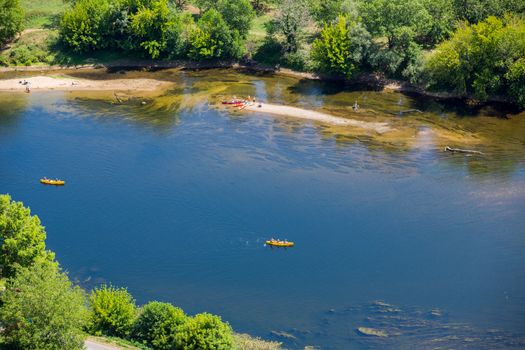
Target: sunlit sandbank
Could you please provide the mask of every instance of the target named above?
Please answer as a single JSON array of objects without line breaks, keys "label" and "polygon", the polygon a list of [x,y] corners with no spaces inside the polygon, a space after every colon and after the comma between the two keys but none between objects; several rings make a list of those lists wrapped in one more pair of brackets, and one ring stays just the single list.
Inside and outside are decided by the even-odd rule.
[{"label": "sunlit sandbank", "polygon": [[168,82],[148,78],[128,79],[93,80],[78,78],[74,78],[63,75],[57,76],[39,76],[24,78],[19,78],[0,80],[0,90],[7,91],[19,91],[23,92],[56,90],[63,91],[107,91],[111,90],[130,91],[152,91],[172,85]]},{"label": "sunlit sandbank", "polygon": [[328,114],[289,106],[264,103],[262,104],[254,104],[246,106],[246,110],[284,116],[316,121],[333,125],[355,127],[367,130],[372,130],[380,134],[393,130],[387,123],[381,122],[370,122],[347,118],[333,116]]}]

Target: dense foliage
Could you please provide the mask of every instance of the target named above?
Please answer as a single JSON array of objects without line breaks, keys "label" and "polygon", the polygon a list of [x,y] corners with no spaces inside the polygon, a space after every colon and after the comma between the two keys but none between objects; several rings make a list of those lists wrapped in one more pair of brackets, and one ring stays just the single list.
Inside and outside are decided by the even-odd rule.
[{"label": "dense foliage", "polygon": [[440,44],[428,59],[427,68],[431,77],[432,84],[438,87],[452,89],[460,93],[472,93],[480,99],[484,99],[491,95],[510,95],[517,102],[525,107],[525,20],[507,16],[504,20],[489,16],[487,19],[474,25],[469,25],[465,23],[459,27],[450,40]]},{"label": "dense foliage", "polygon": [[154,302],[150,302],[143,307],[137,320],[134,326],[133,335],[134,339],[152,348],[160,350],[168,350],[176,348],[175,337],[178,327],[187,322],[187,317],[182,310],[168,303]]},{"label": "dense foliage", "polygon": [[22,30],[23,10],[20,4],[20,0],[0,0],[0,47],[4,45],[7,42],[14,38],[16,34]]},{"label": "dense foliage", "polygon": [[124,338],[130,335],[136,318],[137,312],[135,301],[125,288],[116,288],[105,285],[97,289],[93,290],[89,298],[89,302],[91,310],[91,316],[89,330],[94,333],[120,337]]},{"label": "dense foliage", "polygon": [[364,27],[359,23],[344,16],[340,16],[335,22],[328,24],[321,30],[320,37],[313,42],[312,49],[312,56],[314,60],[318,65],[318,69],[323,72],[341,75],[345,77],[350,77],[356,72],[363,62],[371,44],[371,37]]},{"label": "dense foliage", "polygon": [[30,209],[23,206],[22,202],[16,202],[12,201],[9,195],[0,195],[0,278],[8,278],[13,277],[18,269],[28,267],[37,261],[53,261],[53,254],[45,249],[45,243],[46,233],[37,216],[31,215]]},{"label": "dense foliage", "polygon": [[244,51],[244,42],[256,14],[248,0],[199,1],[203,14],[196,20],[188,13],[180,10],[184,3],[171,7],[167,0],[146,0],[142,1],[126,0],[109,1],[105,0],[77,0],[65,11],[60,24],[60,37],[65,46],[76,52],[90,52],[108,48],[116,48],[127,52],[133,51],[154,59],[159,58],[183,58],[188,57],[194,60],[221,59],[239,59]]},{"label": "dense foliage", "polygon": [[56,264],[43,261],[19,270],[14,278],[8,280],[5,291],[0,298],[2,305],[0,309],[0,324],[3,330],[0,336],[1,344],[10,349],[31,350],[45,349],[50,350],[68,350],[83,349],[84,335],[82,328],[86,323],[87,310],[83,291],[78,286],[73,286],[64,273],[60,271]]},{"label": "dense foliage", "polygon": [[37,216],[31,216],[29,209],[19,202],[15,202],[7,195],[0,195],[0,231],[2,246],[0,256],[3,265],[0,295],[0,348],[16,350],[83,350],[85,335],[84,330],[96,335],[106,335],[120,337],[142,344],[154,350],[191,349],[203,349],[230,350],[234,348],[233,332],[229,324],[222,322],[220,317],[209,314],[201,314],[189,318],[184,312],[168,303],[150,302],[138,310],[133,298],[126,289],[103,285],[93,290],[88,299],[82,290],[70,282],[67,276],[53,259],[53,254],[45,250],[45,233]]},{"label": "dense foliage", "polygon": [[229,324],[223,322],[219,316],[212,315],[207,313],[198,314],[191,318],[180,326],[175,336],[176,340],[177,348],[183,350],[231,350],[233,347],[233,333]]}]

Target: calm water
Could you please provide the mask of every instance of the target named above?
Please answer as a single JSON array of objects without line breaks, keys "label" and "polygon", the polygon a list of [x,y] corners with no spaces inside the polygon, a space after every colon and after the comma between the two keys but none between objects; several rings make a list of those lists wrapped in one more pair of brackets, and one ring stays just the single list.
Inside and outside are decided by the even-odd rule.
[{"label": "calm water", "polygon": [[[511,115],[509,119],[498,118],[498,110],[466,111],[398,94],[339,90],[316,83],[305,83],[286,78],[259,77],[219,71],[177,73],[168,71],[150,74],[177,82],[176,88],[143,106],[135,99],[121,105],[60,92],[0,95],[0,191],[26,203],[41,218],[48,232],[47,244],[71,276],[88,289],[103,282],[128,287],[139,303],[155,300],[174,302],[191,314],[206,311],[221,314],[236,330],[283,342],[293,350],[310,344],[325,349],[406,348],[426,349],[441,346],[459,349],[525,348],[525,115]],[[220,94],[258,94],[264,99],[342,113],[358,98],[368,109],[364,118],[389,118],[397,125],[415,125],[419,142],[401,145],[364,135],[345,135],[311,123],[255,114],[234,113],[212,106]],[[480,158],[441,152],[442,143],[425,139],[436,125],[454,126],[483,140],[475,146],[487,153]],[[263,247],[264,240],[273,236],[296,241],[296,247],[286,250]],[[390,336],[384,339],[363,337],[356,333],[357,326],[384,329]],[[42,187],[37,180],[43,176],[64,178],[68,184],[62,188]],[[397,112],[415,107],[425,112],[419,116],[402,116]]]}]

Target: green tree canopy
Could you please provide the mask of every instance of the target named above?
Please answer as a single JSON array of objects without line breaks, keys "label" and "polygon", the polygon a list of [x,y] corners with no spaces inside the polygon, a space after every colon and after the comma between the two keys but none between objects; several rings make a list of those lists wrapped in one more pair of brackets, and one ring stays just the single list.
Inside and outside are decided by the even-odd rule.
[{"label": "green tree canopy", "polygon": [[320,71],[340,75],[346,77],[352,76],[358,69],[362,62],[363,58],[366,54],[371,42],[370,34],[359,23],[349,19],[344,16],[340,16],[335,23],[325,25],[321,31],[319,38],[314,41],[312,48],[312,57],[317,66]]},{"label": "green tree canopy", "polygon": [[96,334],[101,334],[126,338],[132,330],[136,318],[137,312],[135,301],[126,289],[122,288],[116,288],[104,285],[92,291],[89,298],[89,302],[91,311],[90,324],[90,331]]},{"label": "green tree canopy", "polygon": [[255,17],[255,12],[252,7],[252,6],[248,0],[219,0],[217,3],[216,8],[221,14],[223,18],[231,30],[237,30],[242,37],[246,37],[251,27],[253,20]]},{"label": "green tree canopy", "polygon": [[109,2],[105,0],[77,0],[73,6],[65,11],[61,19],[60,26],[60,36],[63,43],[74,51],[79,52],[88,52],[107,47],[109,41],[105,36],[104,28],[106,24],[104,20],[109,8]]},{"label": "green tree canopy", "polygon": [[299,47],[305,27],[310,20],[309,8],[309,4],[307,0],[283,0],[278,8],[278,12],[273,22],[269,27],[270,31],[270,35],[276,34],[281,35],[284,39],[282,46],[285,53],[296,53]]},{"label": "green tree canopy", "polygon": [[0,0],[0,46],[2,46],[7,42],[15,37],[15,35],[21,31],[23,27],[23,23],[24,13],[19,0]]},{"label": "green tree canopy", "polygon": [[229,324],[222,321],[220,317],[206,313],[196,315],[180,326],[176,335],[176,343],[178,349],[187,350],[231,350],[233,347],[233,332]]},{"label": "green tree canopy", "polygon": [[472,24],[474,24],[485,19],[490,16],[501,17],[507,13],[520,14],[525,14],[525,1],[519,0],[453,0],[457,18],[464,20],[466,20]]},{"label": "green tree canopy", "polygon": [[30,350],[79,350],[83,349],[84,334],[82,329],[86,322],[87,311],[85,303],[85,295],[80,288],[71,284],[66,274],[60,271],[56,264],[48,262],[38,262],[31,266],[20,269],[15,278],[9,279],[5,291],[0,298],[2,305],[0,309],[0,324],[3,330],[0,339],[7,348]]},{"label": "green tree canopy", "polygon": [[242,42],[238,30],[231,31],[221,14],[216,9],[210,9],[200,18],[195,29],[191,35],[191,46],[189,52],[189,58],[196,60],[207,60],[217,58],[239,58],[242,54]]},{"label": "green tree canopy", "polygon": [[523,104],[524,100],[521,93],[524,91],[522,83],[525,79],[523,66],[525,54],[525,20],[515,17],[507,17],[503,20],[495,17],[488,17],[487,19],[474,25],[464,24],[458,28],[452,37],[438,46],[427,61],[426,68],[431,78],[431,83],[437,87],[453,89],[461,93],[472,93],[482,101],[491,95],[498,94],[511,96],[515,102]]},{"label": "green tree canopy", "polygon": [[175,337],[178,327],[187,321],[187,317],[183,311],[168,303],[154,302],[150,302],[143,307],[137,320],[134,326],[133,338],[150,347],[157,350],[170,350],[176,348]]},{"label": "green tree canopy", "polygon": [[46,234],[44,228],[41,224],[39,218],[35,215],[31,215],[30,209],[23,206],[23,203],[12,201],[10,195],[0,195],[0,247],[1,251],[0,258],[0,277],[5,278],[13,277],[18,268],[31,266],[36,261],[45,260],[52,261],[54,256],[51,252],[46,250],[45,245]]},{"label": "green tree canopy", "polygon": [[173,24],[167,2],[167,0],[157,0],[152,2],[150,7],[142,7],[135,13],[131,15],[131,34],[139,40],[139,47],[143,49],[150,57],[154,59],[159,57],[162,52],[166,49],[167,41],[167,33],[169,29]]}]

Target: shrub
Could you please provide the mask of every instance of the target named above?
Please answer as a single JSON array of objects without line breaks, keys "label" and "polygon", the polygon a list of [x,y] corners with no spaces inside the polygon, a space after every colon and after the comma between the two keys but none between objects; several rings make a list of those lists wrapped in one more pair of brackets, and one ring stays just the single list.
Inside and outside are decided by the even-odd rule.
[{"label": "shrub", "polygon": [[2,46],[7,42],[14,38],[16,34],[22,30],[22,24],[24,16],[23,10],[21,6],[19,0],[0,0],[0,47]]},{"label": "shrub", "polygon": [[370,35],[360,23],[350,20],[341,15],[335,23],[325,25],[320,34],[320,38],[315,40],[312,47],[312,57],[317,66],[317,68],[323,72],[335,74],[347,77],[352,76],[358,69],[367,53],[371,43]]},{"label": "shrub", "polygon": [[161,53],[165,50],[167,42],[166,37],[167,30],[172,24],[169,20],[169,11],[167,3],[167,0],[153,1],[150,7],[141,7],[135,14],[131,15],[131,35],[135,36],[139,41],[139,48],[143,49],[150,57],[154,59],[159,57]]},{"label": "shrub", "polygon": [[116,288],[105,285],[92,291],[89,299],[91,311],[91,317],[89,329],[93,333],[99,335],[101,334],[126,338],[130,333],[133,327],[134,322],[136,318],[137,309],[134,300],[125,288]]},{"label": "shrub", "polygon": [[65,11],[60,22],[60,36],[63,43],[74,51],[79,52],[87,52],[107,47],[108,42],[107,38],[105,38],[103,29],[105,25],[104,18],[108,14],[109,4],[107,0],[79,0],[74,3],[73,7]]},{"label": "shrub", "polygon": [[195,29],[191,35],[191,46],[188,54],[191,59],[198,60],[207,60],[217,58],[239,58],[242,54],[242,41],[237,30],[231,31],[220,13],[214,9],[209,9],[199,20]]},{"label": "shrub", "polygon": [[252,21],[255,17],[255,12],[252,7],[252,6],[248,0],[219,0],[217,4],[217,10],[219,11],[231,30],[237,30],[242,37],[245,38],[251,28]]},{"label": "shrub", "polygon": [[23,206],[22,202],[14,202],[9,195],[0,195],[0,248],[1,252],[0,257],[0,277],[7,278],[14,276],[17,269],[31,266],[35,262],[41,260],[53,261],[54,255],[45,249],[45,242],[46,234],[44,228],[41,224],[39,218],[35,215],[31,215],[30,209]]},{"label": "shrub", "polygon": [[426,62],[426,70],[430,77],[430,84],[436,87],[453,89],[460,93],[473,93],[479,100],[484,100],[492,95],[499,94],[511,97],[514,102],[524,105],[523,93],[525,45],[525,20],[515,17],[508,17],[501,19],[494,17],[488,17],[487,19],[474,25],[464,24],[458,28],[451,38],[437,46],[436,50],[431,54]]},{"label": "shrub", "polygon": [[190,44],[190,34],[195,28],[195,23],[191,14],[187,12],[183,12],[174,16],[173,24],[167,29],[166,36],[166,54],[168,58],[183,58],[187,56]]},{"label": "shrub", "polygon": [[6,291],[1,295],[0,322],[2,330],[3,345],[10,349],[82,350],[84,346],[83,341],[85,337],[82,328],[86,322],[87,310],[85,304],[85,296],[82,290],[77,286],[73,286],[66,275],[59,270],[56,264],[48,262],[40,262],[30,267],[21,269],[14,278],[8,280]]},{"label": "shrub", "polygon": [[180,326],[176,336],[176,343],[177,347],[183,350],[230,350],[234,347],[233,333],[229,324],[222,322],[220,317],[206,313],[202,313],[195,316]]},{"label": "shrub", "polygon": [[154,302],[150,302],[143,307],[139,316],[134,326],[133,334],[133,338],[154,349],[163,350],[175,349],[175,335],[179,326],[186,322],[187,317],[182,310],[168,303]]}]

